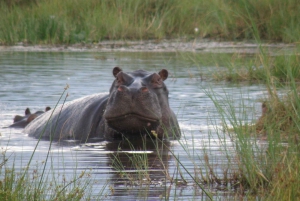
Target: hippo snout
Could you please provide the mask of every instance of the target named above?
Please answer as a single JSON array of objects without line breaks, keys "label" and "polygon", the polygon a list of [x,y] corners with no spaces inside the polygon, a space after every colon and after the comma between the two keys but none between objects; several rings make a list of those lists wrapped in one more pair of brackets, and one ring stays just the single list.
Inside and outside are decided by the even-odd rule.
[{"label": "hippo snout", "polygon": [[123,85],[122,85],[120,86],[119,86],[117,90],[119,91],[117,92],[124,93],[132,93],[130,94],[139,93],[149,93],[149,91],[147,87],[143,86],[138,89],[134,88],[129,88]]}]

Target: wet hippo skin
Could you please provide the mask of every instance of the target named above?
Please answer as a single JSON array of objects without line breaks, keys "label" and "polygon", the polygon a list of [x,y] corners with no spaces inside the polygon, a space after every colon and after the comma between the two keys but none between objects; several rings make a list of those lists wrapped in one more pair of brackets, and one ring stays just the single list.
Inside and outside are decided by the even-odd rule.
[{"label": "wet hippo skin", "polygon": [[164,82],[168,76],[168,71],[164,69],[157,73],[152,73],[142,70],[125,73],[118,67],[113,68],[113,75],[115,79],[112,84],[108,95],[99,94],[95,94],[71,101],[63,105],[58,107],[52,112],[48,112],[39,116],[27,126],[25,128],[24,132],[36,138],[42,137],[42,138],[58,140],[61,139],[73,139],[81,141],[85,141],[91,138],[110,140],[125,137],[135,137],[143,135],[150,135],[161,138],[176,138],[180,137],[180,131],[176,117],[173,111],[169,108],[168,90]]}]

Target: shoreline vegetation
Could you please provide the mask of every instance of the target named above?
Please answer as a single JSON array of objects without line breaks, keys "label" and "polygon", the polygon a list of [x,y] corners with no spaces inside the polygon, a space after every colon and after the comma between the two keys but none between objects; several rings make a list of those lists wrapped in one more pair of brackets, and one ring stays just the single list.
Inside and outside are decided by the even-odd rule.
[{"label": "shoreline vegetation", "polygon": [[[234,162],[228,159],[228,169],[238,166],[238,170],[231,175],[224,174],[223,183],[232,179],[238,190],[236,200],[240,200],[241,196],[254,200],[296,200],[300,195],[300,144],[299,140],[300,128],[300,56],[299,52],[300,30],[300,3],[296,0],[273,0],[251,1],[241,0],[231,1],[215,0],[211,1],[185,0],[181,1],[177,0],[160,1],[154,0],[139,1],[105,0],[101,1],[69,0],[64,1],[56,0],[5,0],[0,2],[0,51],[97,51],[102,48],[102,51],[143,51],[145,47],[150,51],[166,51],[167,45],[179,57],[189,62],[189,66],[197,67],[206,78],[215,81],[258,83],[265,85],[268,93],[267,97],[262,101],[262,116],[252,124],[247,124],[250,118],[247,114],[239,116],[230,99],[230,94],[226,97],[220,97],[211,90],[205,91],[215,105],[223,121],[223,130],[220,134],[220,139],[230,137],[234,143],[234,148],[236,155]],[[6,196],[13,192],[15,183],[24,181],[15,181],[14,174],[8,174],[8,181],[4,180],[0,181],[0,197]],[[207,170],[199,170],[208,176],[214,171],[209,164],[210,159],[206,157]],[[204,73],[201,67],[214,66],[214,73]],[[196,174],[193,178],[202,183],[206,183]],[[198,159],[193,159],[193,163],[197,170]],[[177,170],[185,172],[184,163]],[[82,198],[83,188],[76,200]],[[261,135],[265,146],[260,145]],[[284,88],[284,94],[277,92]],[[225,144],[224,150],[230,152]],[[250,48],[245,41],[250,41]],[[170,46],[170,41],[176,41]],[[241,99],[241,105],[246,107]],[[194,153],[198,156],[203,153]],[[9,173],[15,170],[10,168]],[[120,173],[125,174],[120,168]],[[138,164],[142,162],[135,160]]]},{"label": "shoreline vegetation", "polygon": [[220,42],[207,39],[199,39],[187,40],[183,38],[179,38],[177,39],[163,39],[159,41],[153,40],[143,40],[137,41],[127,40],[108,40],[90,44],[83,43],[67,44],[29,44],[22,42],[17,43],[13,45],[0,45],[0,52],[5,51],[9,51],[44,52],[79,52],[83,51],[90,52],[161,52],[171,52],[206,53],[223,53],[234,54],[232,53],[241,54],[259,54],[260,48],[264,48],[274,55],[288,52],[292,52],[297,49],[297,45],[284,43],[267,43],[257,44],[252,42],[234,41],[220,41]]},{"label": "shoreline vegetation", "polygon": [[276,0],[249,1],[243,0],[232,1],[216,0],[210,1],[188,0],[170,0],[166,1],[150,0],[141,1],[129,0],[125,1],[119,0],[105,0],[101,1],[95,0],[67,0],[63,1],[57,0],[5,0],[0,2],[0,44],[6,44],[11,45],[20,42],[28,44],[60,44],[91,43],[107,40],[146,40],[153,39],[158,40],[184,37],[188,39],[197,38],[204,38],[216,40],[234,41],[247,40],[257,41],[258,38],[268,42],[278,42],[291,43],[298,42],[300,38],[300,7],[297,0],[290,0],[286,1]]}]

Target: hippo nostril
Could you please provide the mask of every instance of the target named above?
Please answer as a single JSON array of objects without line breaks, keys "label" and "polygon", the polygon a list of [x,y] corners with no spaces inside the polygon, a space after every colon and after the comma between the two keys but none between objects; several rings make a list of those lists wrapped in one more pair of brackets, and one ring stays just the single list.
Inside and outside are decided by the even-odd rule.
[{"label": "hippo nostril", "polygon": [[139,89],[143,92],[148,92],[149,91],[147,87],[142,87]]}]

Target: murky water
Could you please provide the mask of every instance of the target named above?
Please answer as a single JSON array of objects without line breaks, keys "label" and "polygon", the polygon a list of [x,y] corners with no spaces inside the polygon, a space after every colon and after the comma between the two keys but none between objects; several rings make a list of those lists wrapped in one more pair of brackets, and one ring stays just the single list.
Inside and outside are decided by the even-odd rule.
[{"label": "murky water", "polygon": [[[10,167],[14,164],[16,170],[20,170],[26,166],[38,141],[22,133],[22,129],[8,128],[2,128],[11,125],[14,115],[23,113],[28,106],[32,112],[43,110],[47,106],[54,108],[66,85],[69,85],[67,101],[95,93],[107,93],[113,80],[112,71],[113,67],[120,66],[125,72],[140,69],[155,71],[165,68],[169,70],[170,75],[166,82],[170,92],[170,105],[177,115],[183,135],[181,140],[168,142],[167,147],[153,146],[153,143],[132,142],[134,149],[124,142],[100,142],[81,144],[70,142],[50,144],[48,140],[39,142],[31,163],[29,173],[34,174],[35,170],[42,171],[46,161],[46,173],[56,178],[58,183],[71,181],[85,171],[86,181],[90,181],[88,190],[93,199],[122,200],[192,200],[207,199],[206,195],[200,188],[196,186],[191,176],[199,175],[200,170],[204,175],[209,175],[205,160],[207,156],[215,174],[222,178],[223,174],[229,163],[234,163],[234,153],[232,149],[232,142],[228,136],[220,131],[222,123],[221,118],[208,94],[218,97],[227,97],[227,101],[221,102],[222,106],[232,105],[240,116],[253,114],[247,118],[243,117],[244,121],[251,121],[259,115],[260,104],[257,100],[263,97],[265,89],[258,85],[244,85],[240,86],[223,83],[206,82],[200,79],[200,73],[197,67],[189,67],[174,53],[133,53],[61,52],[0,52],[0,147],[8,160],[4,167]],[[226,190],[227,186],[220,184],[204,185],[207,190],[213,192],[216,199],[227,199],[233,194],[232,190]],[[174,155],[179,158],[186,170],[176,161]],[[47,154],[50,146],[51,150],[47,161]],[[0,162],[5,156],[1,155]]]}]

